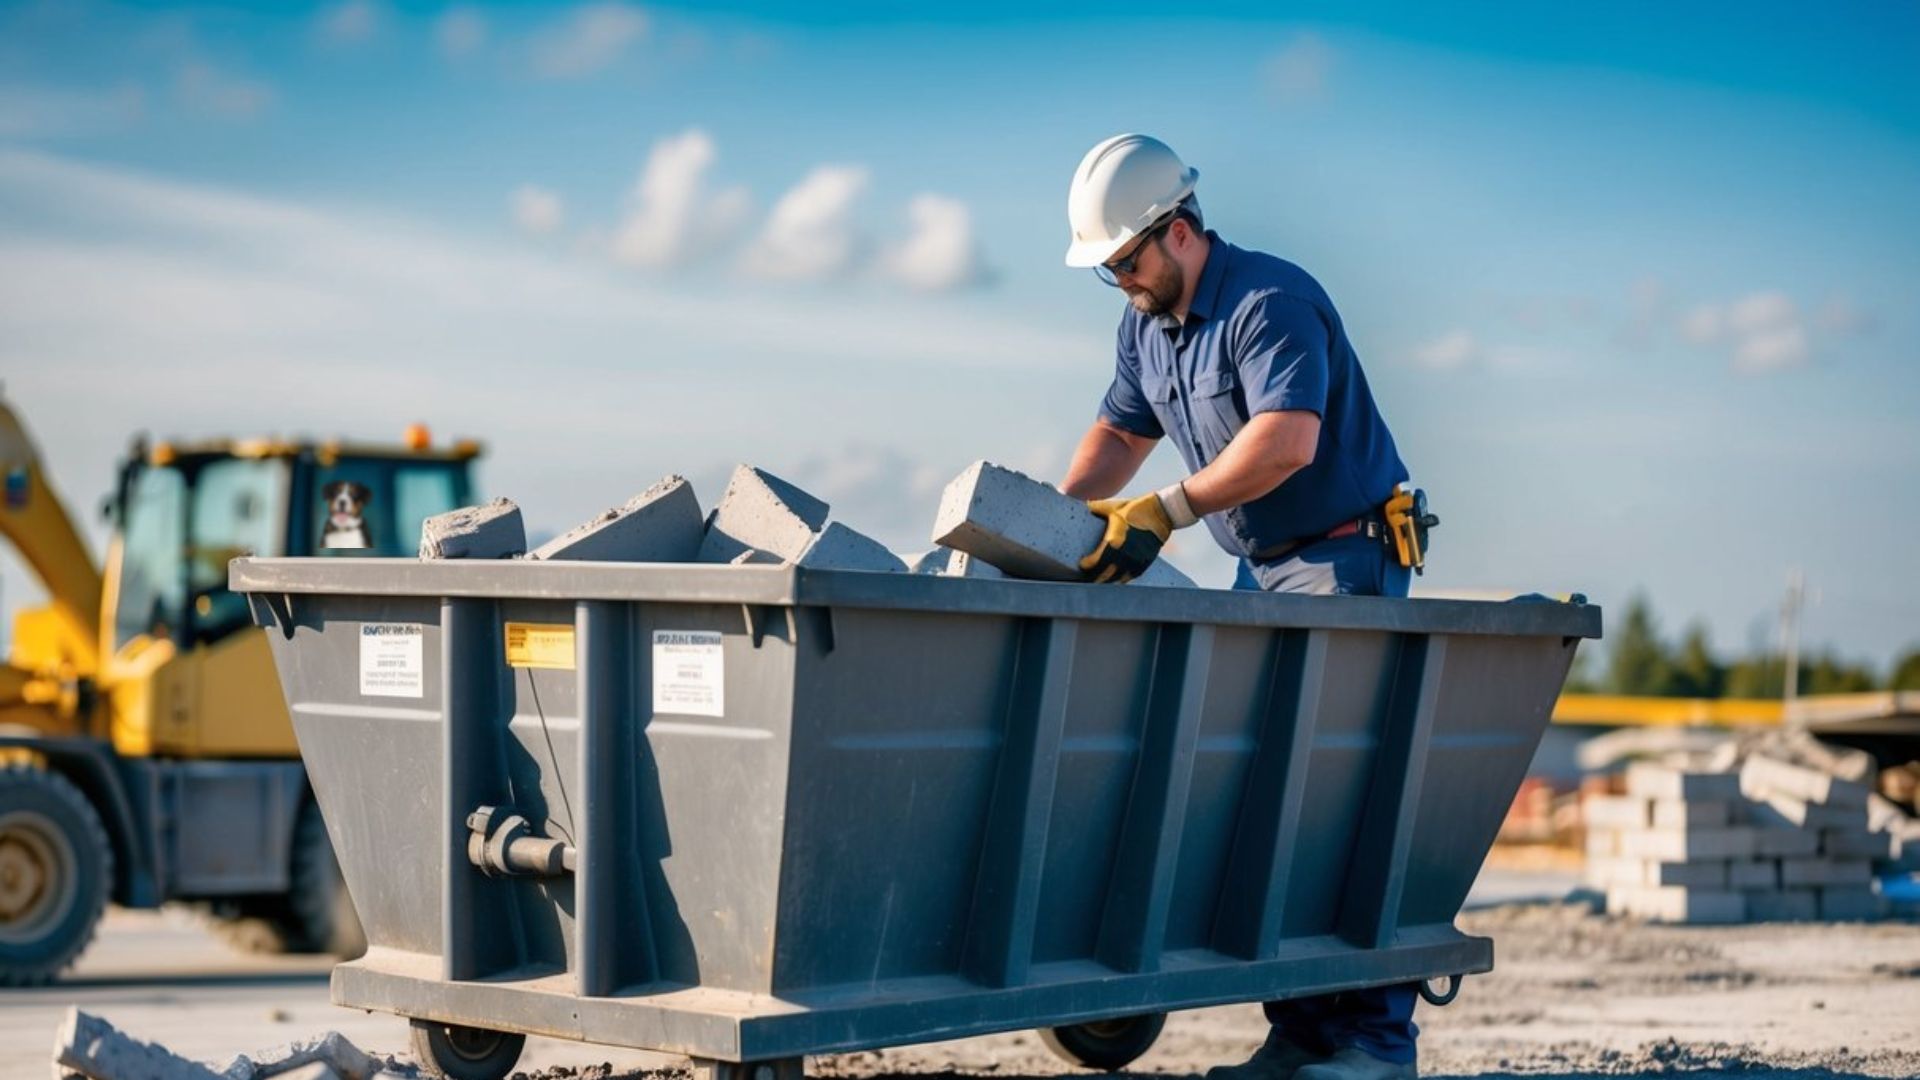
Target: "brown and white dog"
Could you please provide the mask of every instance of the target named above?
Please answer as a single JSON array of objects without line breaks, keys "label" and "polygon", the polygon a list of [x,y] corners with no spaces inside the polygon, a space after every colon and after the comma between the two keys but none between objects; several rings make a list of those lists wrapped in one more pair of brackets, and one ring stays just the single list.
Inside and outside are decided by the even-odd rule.
[{"label": "brown and white dog", "polygon": [[371,537],[364,518],[364,509],[371,497],[371,491],[362,484],[346,481],[337,481],[327,485],[323,490],[327,515],[327,521],[323,532],[322,547],[328,549],[363,549],[371,547]]}]

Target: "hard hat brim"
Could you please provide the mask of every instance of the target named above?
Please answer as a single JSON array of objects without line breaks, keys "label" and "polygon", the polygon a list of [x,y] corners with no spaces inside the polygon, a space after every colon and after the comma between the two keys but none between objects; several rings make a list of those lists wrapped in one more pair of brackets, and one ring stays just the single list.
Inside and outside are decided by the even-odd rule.
[{"label": "hard hat brim", "polygon": [[1137,234],[1130,233],[1116,239],[1096,241],[1074,241],[1067,250],[1064,261],[1068,267],[1085,269],[1094,268],[1108,261]]}]

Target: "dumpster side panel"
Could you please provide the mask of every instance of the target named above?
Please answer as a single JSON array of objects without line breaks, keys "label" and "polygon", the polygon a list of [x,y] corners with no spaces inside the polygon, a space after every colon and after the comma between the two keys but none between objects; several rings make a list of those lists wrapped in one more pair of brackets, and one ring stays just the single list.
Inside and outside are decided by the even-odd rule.
[{"label": "dumpster side panel", "polygon": [[1539,743],[1574,654],[1574,643],[1551,637],[1455,636],[1448,638],[1448,656],[1408,861],[1408,879],[1420,885],[1406,891],[1399,926],[1452,921],[1462,906]]}]

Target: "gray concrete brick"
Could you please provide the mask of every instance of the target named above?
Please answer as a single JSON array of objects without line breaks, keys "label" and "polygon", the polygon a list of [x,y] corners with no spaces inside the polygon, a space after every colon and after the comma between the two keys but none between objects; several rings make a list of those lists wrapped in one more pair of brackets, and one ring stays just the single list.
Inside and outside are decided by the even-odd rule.
[{"label": "gray concrete brick", "polygon": [[1679,886],[1708,890],[1724,890],[1729,888],[1728,862],[1724,860],[1700,860],[1689,862],[1650,861],[1645,863],[1644,884],[1652,886]]},{"label": "gray concrete brick", "polygon": [[1778,860],[1766,859],[1735,860],[1728,863],[1727,886],[1735,890],[1776,889],[1780,887]]},{"label": "gray concrete brick", "polygon": [[1588,829],[1638,829],[1650,825],[1650,801],[1628,796],[1588,795],[1581,802],[1584,821]]},{"label": "gray concrete brick", "polygon": [[56,1036],[52,1062],[57,1074],[63,1069],[101,1080],[222,1080],[221,1075],[209,1067],[176,1054],[162,1047],[136,1039],[120,1031],[104,1019],[71,1007]]},{"label": "gray concrete brick", "polygon": [[529,558],[541,560],[619,561],[626,562],[688,562],[696,560],[704,538],[704,517],[691,484],[679,475],[665,477],[621,506],[606,511],[534,550]]},{"label": "gray concrete brick", "polygon": [[1622,854],[1654,860],[1685,862],[1711,859],[1752,858],[1755,852],[1755,830],[1744,825],[1724,828],[1687,830],[1675,829],[1652,829],[1622,834]]},{"label": "gray concrete brick", "polygon": [[1755,829],[1756,855],[1763,858],[1776,858],[1810,856],[1816,854],[1819,848],[1819,835],[1816,831],[1802,829],[1783,820],[1773,825],[1762,824]]},{"label": "gray concrete brick", "polygon": [[1873,876],[1870,861],[1866,859],[1840,859],[1819,857],[1780,859],[1780,879],[1782,887],[1865,885],[1870,884]]},{"label": "gray concrete brick", "polygon": [[1646,884],[1648,864],[1643,860],[1618,856],[1587,856],[1582,877],[1587,883],[1603,889],[1615,886],[1640,886]]},{"label": "gray concrete brick", "polygon": [[1663,828],[1712,828],[1728,826],[1731,822],[1732,803],[1727,800],[1663,800],[1652,801],[1652,825]]},{"label": "gray concrete brick", "polygon": [[1147,570],[1128,584],[1156,587],[1198,588],[1197,584],[1189,577],[1164,559],[1159,559],[1150,565]]},{"label": "gray concrete brick", "polygon": [[1892,858],[1894,847],[1892,837],[1886,833],[1869,832],[1846,828],[1820,830],[1820,851],[1829,856],[1880,859]]},{"label": "gray concrete brick", "polygon": [[934,543],[969,553],[1016,577],[1061,581],[1080,581],[1079,560],[1096,548],[1103,532],[1102,520],[1088,511],[1085,503],[1018,472],[983,461],[969,467],[945,488],[931,538]]},{"label": "gray concrete brick", "polygon": [[1637,888],[1622,887],[1608,892],[1608,910],[1614,910],[1616,899],[1625,913],[1654,921],[1703,924],[1739,923],[1747,918],[1744,894],[1735,891],[1670,887],[1644,886]]},{"label": "gray concrete brick", "polygon": [[949,548],[939,547],[915,557],[909,561],[909,569],[914,573],[989,579],[1006,578],[1005,573],[997,568],[966,553]]},{"label": "gray concrete brick", "polygon": [[1636,797],[1659,800],[1732,800],[1740,797],[1739,775],[1735,773],[1689,772],[1648,762],[1636,762],[1629,765],[1626,776],[1627,793]]},{"label": "gray concrete brick", "polygon": [[1882,899],[1868,887],[1860,886],[1823,887],[1818,890],[1820,918],[1829,921],[1852,921],[1878,919],[1883,915]]},{"label": "gray concrete brick", "polygon": [[742,464],[736,468],[707,525],[696,560],[705,563],[731,563],[748,550],[763,551],[783,562],[798,563],[826,525],[830,510],[828,504],[768,472]]},{"label": "gray concrete brick", "polygon": [[1867,822],[1867,812],[1865,806],[1833,806],[1776,794],[1757,798],[1748,804],[1749,817],[1757,825],[1768,828],[1796,828],[1814,830],[1830,828],[1865,830]]},{"label": "gray concrete brick", "polygon": [[884,572],[906,572],[907,566],[885,546],[837,522],[831,522],[816,537],[796,561],[796,565],[806,568]]},{"label": "gray concrete brick", "polygon": [[419,552],[421,559],[499,559],[525,555],[527,547],[524,525],[518,506],[509,499],[497,498],[488,503],[459,509],[431,517],[423,521]]},{"label": "gray concrete brick", "polygon": [[1752,890],[1745,893],[1749,919],[1755,921],[1772,922],[1795,921],[1810,921],[1819,918],[1818,894],[1815,890],[1801,888],[1780,890]]},{"label": "gray concrete brick", "polygon": [[1841,779],[1820,771],[1764,757],[1753,757],[1746,762],[1740,773],[1743,793],[1752,798],[1782,796],[1806,802],[1836,807],[1852,807],[1865,809],[1870,791],[1866,785]]}]

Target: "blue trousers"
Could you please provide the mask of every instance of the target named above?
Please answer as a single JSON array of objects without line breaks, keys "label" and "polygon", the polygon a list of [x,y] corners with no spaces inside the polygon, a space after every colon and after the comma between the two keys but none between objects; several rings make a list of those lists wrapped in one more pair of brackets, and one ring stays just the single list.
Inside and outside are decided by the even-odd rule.
[{"label": "blue trousers", "polygon": [[[1418,1029],[1411,1019],[1417,999],[1417,984],[1411,983],[1266,1003],[1265,1016],[1290,1042],[1312,1053],[1327,1055],[1341,1049],[1357,1048],[1378,1059],[1397,1064],[1415,1063]],[[1379,540],[1355,536],[1317,542],[1277,560],[1242,560],[1234,588],[1239,589],[1338,595],[1407,596],[1411,575]]]}]

